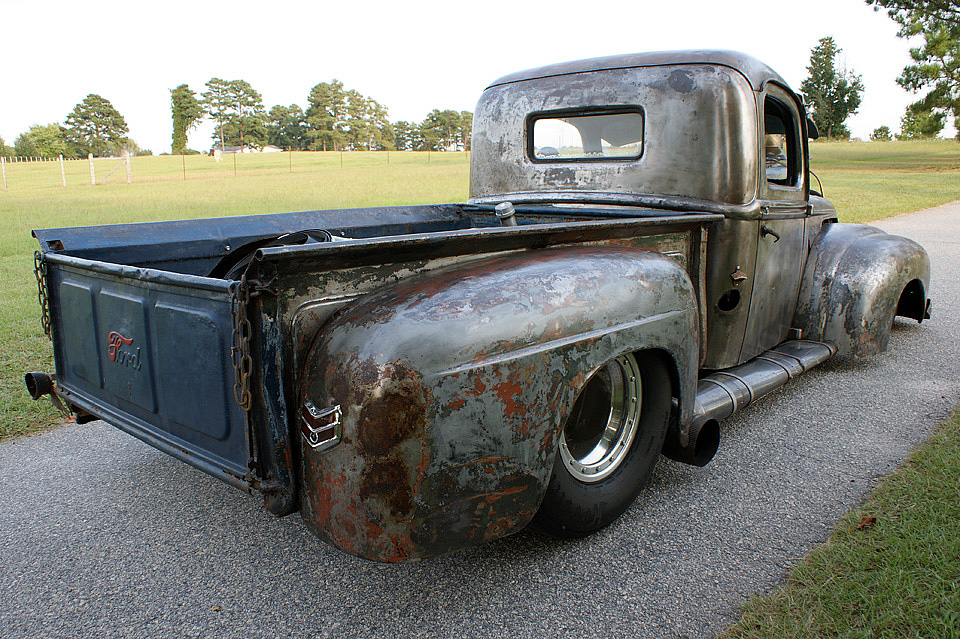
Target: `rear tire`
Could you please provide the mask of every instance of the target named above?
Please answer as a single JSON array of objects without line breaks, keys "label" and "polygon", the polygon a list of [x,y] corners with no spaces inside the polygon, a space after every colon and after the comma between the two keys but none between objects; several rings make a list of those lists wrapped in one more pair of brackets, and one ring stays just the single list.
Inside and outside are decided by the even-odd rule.
[{"label": "rear tire", "polygon": [[662,357],[653,352],[619,356],[594,373],[581,390],[567,419],[560,437],[552,474],[544,499],[532,522],[534,528],[555,536],[569,538],[589,534],[611,523],[629,507],[651,475],[661,451],[671,410],[671,388],[669,370]]}]

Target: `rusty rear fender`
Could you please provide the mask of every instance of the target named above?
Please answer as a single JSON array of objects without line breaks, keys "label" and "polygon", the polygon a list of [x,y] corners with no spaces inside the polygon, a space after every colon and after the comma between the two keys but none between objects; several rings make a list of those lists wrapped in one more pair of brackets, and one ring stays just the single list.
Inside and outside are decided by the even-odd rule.
[{"label": "rusty rear fender", "polygon": [[342,406],[342,443],[322,452],[303,446],[302,507],[304,522],[325,540],[348,552],[379,561],[401,561],[443,553],[515,532],[528,523],[538,507],[551,473],[558,434],[566,414],[589,375],[609,360],[627,352],[656,348],[668,356],[674,367],[682,411],[691,411],[696,380],[699,328],[694,289],[687,274],[675,261],[656,253],[629,248],[565,247],[494,257],[405,280],[366,296],[330,320],[322,329],[304,364],[300,399],[321,406]]}]

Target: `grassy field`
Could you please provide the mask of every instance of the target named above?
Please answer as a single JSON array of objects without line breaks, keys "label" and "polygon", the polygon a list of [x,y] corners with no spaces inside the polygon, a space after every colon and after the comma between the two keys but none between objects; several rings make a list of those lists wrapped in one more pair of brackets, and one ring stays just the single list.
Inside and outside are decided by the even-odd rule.
[{"label": "grassy field", "polygon": [[842,220],[848,222],[867,222],[907,212],[931,207],[960,198],[960,144],[954,141],[934,140],[908,142],[828,143],[812,142],[810,146],[811,168],[821,180],[825,196],[835,204]]},{"label": "grassy field", "polygon": [[[126,184],[125,170],[114,158],[95,161],[98,186],[91,186],[87,160],[65,162],[67,188],[62,188],[58,162],[6,164],[8,191],[0,193],[0,335],[0,440],[44,428],[59,420],[47,402],[31,402],[23,389],[22,375],[25,370],[53,370],[49,342],[41,335],[32,257],[36,244],[29,231],[38,228],[207,217],[329,208],[464,201],[468,195],[468,157],[462,153],[280,153],[226,157],[219,163],[209,156],[165,156],[132,158],[133,184]],[[960,199],[960,144],[950,141],[811,144],[812,166],[845,221],[867,221]]]},{"label": "grassy field", "polygon": [[928,443],[912,455],[901,469],[883,481],[862,507],[845,515],[828,542],[811,553],[792,573],[787,584],[768,595],[754,600],[746,607],[742,619],[724,635],[725,639],[774,639],[808,637],[922,637],[950,639],[960,638],[960,540],[956,533],[960,512],[958,481],[960,474],[960,413],[956,414],[939,429]]}]

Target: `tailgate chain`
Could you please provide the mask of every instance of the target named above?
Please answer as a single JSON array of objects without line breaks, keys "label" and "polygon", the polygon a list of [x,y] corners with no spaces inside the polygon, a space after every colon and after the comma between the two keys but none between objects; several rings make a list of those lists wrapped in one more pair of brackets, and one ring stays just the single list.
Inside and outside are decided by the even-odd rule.
[{"label": "tailgate chain", "polygon": [[234,394],[237,402],[244,411],[249,411],[251,402],[250,385],[250,376],[252,368],[252,358],[250,354],[250,336],[252,328],[247,313],[247,304],[250,298],[250,293],[245,273],[233,288],[232,301],[233,331],[233,345],[231,349],[231,357],[235,374]]},{"label": "tailgate chain", "polygon": [[45,335],[52,340],[51,331],[51,327],[46,279],[47,279],[47,267],[43,255],[40,251],[35,251],[34,255],[35,267],[35,275],[37,280],[38,290],[38,298],[41,308],[41,324]]}]

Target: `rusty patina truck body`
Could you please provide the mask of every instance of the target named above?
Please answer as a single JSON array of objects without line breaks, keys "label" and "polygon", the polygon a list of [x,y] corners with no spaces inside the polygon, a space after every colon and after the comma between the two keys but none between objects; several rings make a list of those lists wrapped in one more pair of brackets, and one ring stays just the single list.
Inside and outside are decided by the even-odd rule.
[{"label": "rusty patina truck body", "polygon": [[802,102],[776,73],[755,59],[729,52],[692,51],[619,56],[551,66],[504,77],[485,89],[475,113],[469,203],[326,211],[162,223],[38,230],[37,272],[45,326],[53,341],[57,375],[30,373],[26,382],[35,398],[50,391],[83,421],[100,418],[248,492],[260,492],[268,509],[281,516],[300,510],[307,527],[345,551],[382,562],[423,558],[508,535],[531,523],[561,537],[585,534],[604,526],[628,508],[662,453],[693,464],[707,464],[719,443],[719,420],[831,356],[869,356],[884,349],[896,314],[921,321],[928,316],[929,261],[919,245],[868,226],[840,224],[831,203],[809,188],[808,123]]}]

